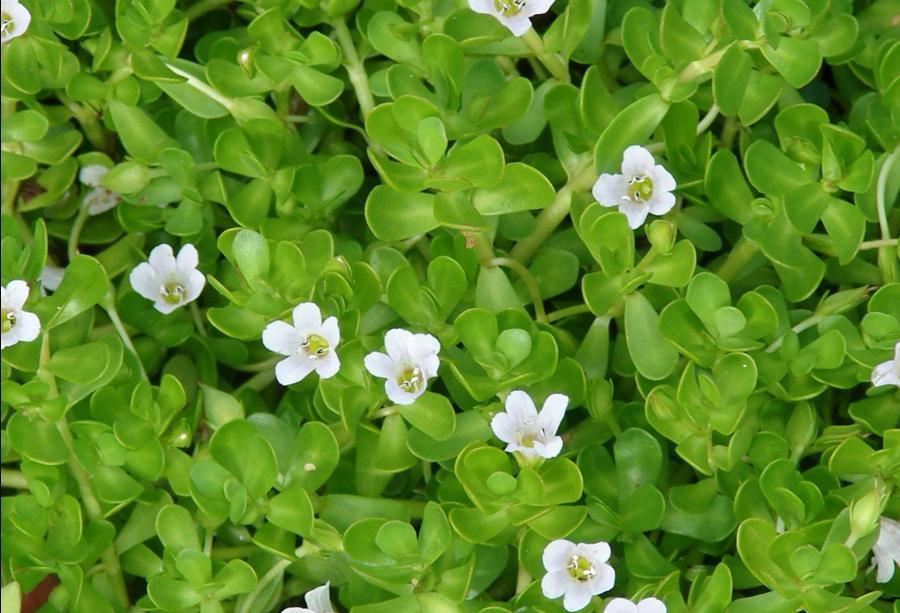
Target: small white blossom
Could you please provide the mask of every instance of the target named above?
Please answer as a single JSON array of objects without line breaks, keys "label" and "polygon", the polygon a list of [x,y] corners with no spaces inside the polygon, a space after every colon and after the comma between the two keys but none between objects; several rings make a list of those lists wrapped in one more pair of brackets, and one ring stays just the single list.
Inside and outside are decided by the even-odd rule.
[{"label": "small white blossom", "polygon": [[665,605],[661,600],[652,597],[641,600],[636,604],[629,600],[624,598],[616,598],[609,602],[605,608],[603,613],[666,613],[667,609]]},{"label": "small white blossom", "polygon": [[469,6],[474,12],[491,15],[496,18],[499,22],[510,30],[514,36],[522,36],[531,26],[530,17],[545,13],[550,9],[555,0],[469,0]]},{"label": "small white blossom", "polygon": [[365,367],[373,375],[386,380],[384,386],[388,398],[396,404],[405,405],[412,404],[426,389],[428,380],[436,376],[439,365],[438,354],[441,348],[438,340],[430,334],[415,334],[403,329],[392,329],[385,334],[384,343],[387,353],[375,352],[369,353],[364,360]]},{"label": "small white blossom", "polygon": [[66,269],[50,264],[46,264],[43,269],[39,277],[39,281],[41,288],[41,294],[45,295],[49,292],[56,291],[58,288],[63,278]]},{"label": "small white blossom", "polygon": [[340,336],[337,320],[333,315],[323,321],[319,307],[315,303],[307,302],[296,306],[292,314],[293,325],[280,321],[275,321],[267,325],[262,335],[262,341],[266,349],[289,357],[277,363],[275,371],[277,382],[286,386],[300,381],[314,370],[322,379],[330,378],[338,372],[340,364],[336,351]]},{"label": "small white blossom", "polygon": [[0,348],[5,348],[14,345],[19,342],[29,342],[34,340],[39,336],[41,328],[39,319],[35,314],[22,310],[29,296],[29,288],[26,282],[21,280],[14,280],[4,287],[0,288],[2,295],[0,299],[2,314],[0,314]]},{"label": "small white blossom", "polygon": [[879,533],[876,543],[872,546],[873,560],[873,566],[877,566],[876,583],[886,583],[891,580],[895,572],[896,567],[900,566],[900,522],[882,516],[879,523]]},{"label": "small white blossom", "polygon": [[17,37],[25,33],[31,21],[31,14],[25,7],[16,0],[0,0],[0,43],[4,44]]},{"label": "small white blossom", "polygon": [[656,164],[652,154],[644,147],[632,145],[625,150],[621,168],[622,174],[602,174],[594,184],[592,192],[594,197],[602,206],[615,207],[626,216],[629,226],[633,229],[640,227],[644,222],[648,214],[663,215],[671,210],[676,201],[673,191],[677,185],[674,178],[663,166]]},{"label": "small white blossom", "polygon": [[499,439],[507,444],[506,452],[518,452],[528,458],[540,457],[545,458],[552,458],[558,455],[562,448],[562,438],[556,434],[564,415],[568,402],[568,396],[561,394],[552,394],[545,401],[539,415],[532,400],[525,392],[517,390],[510,393],[505,401],[505,411],[496,414],[491,421],[491,427],[494,433]]},{"label": "small white blossom", "polygon": [[877,365],[873,370],[871,374],[871,381],[873,386],[877,387],[889,385],[900,387],[900,341],[895,345],[894,358]]},{"label": "small white blossom", "polygon": [[548,544],[544,550],[542,558],[543,564],[547,571],[541,582],[541,588],[545,597],[552,599],[564,596],[563,605],[566,610],[571,612],[578,611],[587,606],[593,596],[609,591],[615,584],[615,570],[607,563],[612,553],[609,544],[603,541],[594,544],[576,543],[563,539],[557,539]]},{"label": "small white blossom", "polygon": [[305,600],[307,607],[290,607],[283,610],[282,613],[336,613],[329,595],[330,582],[329,582],[306,593]]},{"label": "small white blossom", "polygon": [[151,251],[147,262],[142,263],[133,269],[130,275],[130,282],[135,291],[144,298],[154,301],[154,307],[163,314],[169,314],[176,309],[193,301],[199,297],[205,285],[205,276],[197,269],[199,258],[196,248],[190,244],[185,244],[180,250],[176,258],[171,247],[165,243],[157,246]]},{"label": "small white blossom", "polygon": [[105,188],[102,184],[102,180],[109,171],[107,167],[97,164],[82,167],[79,173],[79,179],[83,184],[94,188],[86,194],[83,201],[90,215],[99,215],[115,207],[121,200],[120,195]]}]

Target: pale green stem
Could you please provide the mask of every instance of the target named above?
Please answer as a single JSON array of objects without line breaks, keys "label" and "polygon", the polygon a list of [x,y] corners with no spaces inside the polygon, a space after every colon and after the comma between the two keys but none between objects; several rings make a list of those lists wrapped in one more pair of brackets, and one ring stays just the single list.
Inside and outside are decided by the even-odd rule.
[{"label": "pale green stem", "polygon": [[206,527],[205,531],[203,552],[206,556],[210,557],[212,553],[214,536],[214,529]]},{"label": "pale green stem", "polygon": [[189,304],[189,308],[198,333],[202,337],[206,337],[208,336],[202,315],[196,301],[194,301]]},{"label": "pale green stem", "polygon": [[755,244],[743,238],[738,240],[735,248],[730,252],[726,259],[715,272],[722,280],[731,281],[737,277],[743,271],[745,267],[758,253],[758,249]]},{"label": "pale green stem", "polygon": [[173,72],[186,80],[187,84],[220,104],[231,112],[234,106],[235,102],[232,98],[225,96],[206,83],[194,77],[193,75],[170,64],[166,63],[166,67]]},{"label": "pale green stem", "polygon": [[[78,486],[82,502],[89,519],[95,523],[104,519],[101,506],[92,488],[90,477],[78,458],[75,450],[74,441],[65,416],[54,423],[68,451],[67,465]],[[122,608],[129,608],[129,600],[120,563],[114,544],[110,544],[108,548],[101,554],[101,560],[116,598]],[[48,398],[54,398],[58,396],[58,391],[54,375],[45,370],[44,365],[50,360],[49,332],[45,332],[43,336],[38,374],[39,378],[48,384],[49,388]]]},{"label": "pale green stem", "polygon": [[580,304],[560,309],[547,314],[547,322],[550,323],[572,316],[590,313],[590,308],[584,304]]},{"label": "pale green stem", "polygon": [[5,488],[27,490],[28,486],[27,480],[21,471],[13,469],[2,468],[0,471],[0,486]]},{"label": "pale green stem", "polygon": [[363,119],[374,109],[375,105],[373,96],[368,83],[368,76],[354,44],[351,35],[344,18],[340,17],[331,22],[345,58],[345,67],[359,103]]},{"label": "pale green stem", "polygon": [[[821,315],[815,314],[795,325],[790,330],[797,334],[798,334],[818,324],[823,318]],[[768,353],[772,353],[778,350],[782,345],[787,334],[784,334],[769,345],[765,350]]]},{"label": "pale green stem", "polygon": [[882,239],[886,240],[891,238],[890,233],[887,216],[886,187],[889,174],[895,160],[900,152],[900,146],[897,146],[885,159],[878,176],[876,187],[876,203],[878,218]]},{"label": "pale green stem", "polygon": [[259,372],[247,380],[236,389],[234,393],[236,394],[245,389],[252,389],[257,391],[261,391],[275,380],[275,375],[274,368],[265,370]]},{"label": "pale green stem", "polygon": [[865,250],[878,248],[885,247],[895,247],[898,243],[898,239],[894,238],[895,239],[886,239],[866,241],[860,244],[860,250]]},{"label": "pale green stem", "polygon": [[507,267],[515,271],[525,284],[534,305],[536,320],[540,322],[547,322],[547,315],[544,307],[543,300],[537,281],[528,269],[517,260],[510,258],[501,257],[492,259],[487,263],[492,266],[502,266]]},{"label": "pale green stem", "polygon": [[78,253],[78,246],[80,239],[80,235],[86,222],[90,216],[87,207],[82,206],[79,210],[70,230],[68,241],[67,250],[68,258],[70,263]]},{"label": "pale green stem", "polygon": [[93,148],[100,151],[106,151],[108,147],[109,138],[107,133],[99,119],[98,113],[87,107],[73,101],[61,92],[57,92],[57,97],[65,106],[82,127],[82,130],[87,137]]},{"label": "pale green stem", "polygon": [[200,0],[195,2],[184,11],[185,16],[190,22],[209,12],[221,7],[231,4],[235,0]]},{"label": "pale green stem", "polygon": [[543,64],[554,78],[564,83],[568,83],[570,79],[568,67],[563,59],[559,54],[547,53],[541,36],[531,27],[521,38],[532,51],[537,59]]},{"label": "pale green stem", "polygon": [[258,581],[257,586],[253,591],[248,594],[239,609],[237,609],[237,613],[247,613],[254,609],[254,605],[263,591],[267,590],[271,582],[276,580],[289,567],[292,562],[291,560],[281,559],[275,563],[263,577]]},{"label": "pale green stem", "polygon": [[517,243],[510,253],[511,257],[524,264],[529,261],[561,222],[568,216],[571,207],[572,197],[575,192],[589,189],[596,177],[591,157],[586,157],[566,185],[560,189],[554,201],[538,215],[534,231],[530,236]]},{"label": "pale green stem", "polygon": [[101,302],[101,306],[106,312],[126,348],[134,355],[140,370],[143,380],[149,380],[140,357],[117,311],[111,289]]}]

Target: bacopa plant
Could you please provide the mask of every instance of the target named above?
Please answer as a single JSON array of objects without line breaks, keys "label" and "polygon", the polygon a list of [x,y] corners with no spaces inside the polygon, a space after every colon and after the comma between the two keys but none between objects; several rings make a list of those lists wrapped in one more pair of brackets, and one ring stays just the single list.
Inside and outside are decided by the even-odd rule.
[{"label": "bacopa plant", "polygon": [[2,519],[2,613],[130,613],[136,611],[223,613],[777,613],[898,612],[900,569],[900,8],[890,0],[2,0],[2,317]]}]

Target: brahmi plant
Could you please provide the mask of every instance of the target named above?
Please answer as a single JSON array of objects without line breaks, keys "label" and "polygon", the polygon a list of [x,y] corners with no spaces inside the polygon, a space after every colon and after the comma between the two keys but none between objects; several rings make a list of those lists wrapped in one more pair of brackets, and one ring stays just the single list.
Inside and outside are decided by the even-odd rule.
[{"label": "brahmi plant", "polygon": [[900,569],[900,5],[888,0],[2,0],[2,520],[2,610],[6,612],[397,613],[773,613],[898,612]]}]

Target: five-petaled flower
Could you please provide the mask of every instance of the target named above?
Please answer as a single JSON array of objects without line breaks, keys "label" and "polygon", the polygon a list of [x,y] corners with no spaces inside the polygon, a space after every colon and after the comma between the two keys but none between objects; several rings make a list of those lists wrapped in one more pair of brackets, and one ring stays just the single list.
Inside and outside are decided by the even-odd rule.
[{"label": "five-petaled flower", "polygon": [[667,609],[665,604],[661,600],[652,597],[643,599],[636,603],[624,598],[616,598],[610,601],[604,609],[604,613],[666,613]]},{"label": "five-petaled flower", "polygon": [[544,550],[542,558],[543,564],[547,571],[541,582],[541,588],[545,597],[552,599],[564,596],[563,605],[566,610],[572,612],[580,610],[587,606],[593,596],[609,591],[615,583],[615,570],[607,563],[612,553],[609,544],[603,541],[594,544],[576,543],[563,539],[558,539],[549,543]]},{"label": "five-petaled flower", "polygon": [[384,387],[388,398],[396,404],[405,405],[413,403],[426,389],[428,380],[436,376],[439,365],[438,354],[441,348],[438,340],[430,334],[415,334],[403,329],[391,329],[385,334],[384,345],[387,353],[375,352],[369,353],[364,360],[365,367],[374,376],[385,379]]},{"label": "five-petaled flower", "polygon": [[196,248],[190,244],[185,244],[180,250],[176,258],[171,247],[165,243],[157,246],[151,251],[147,262],[141,263],[133,269],[130,275],[130,282],[135,291],[143,297],[154,302],[154,307],[163,314],[168,314],[198,298],[205,286],[205,276],[197,269],[199,258]]},{"label": "five-petaled flower", "polygon": [[31,21],[31,13],[17,0],[0,0],[0,43],[4,44],[17,37],[25,33]]},{"label": "five-petaled flower", "polygon": [[336,613],[330,598],[329,592],[330,584],[329,582],[306,593],[305,596],[306,607],[290,607],[283,610],[282,613]]},{"label": "five-petaled flower", "polygon": [[40,288],[42,295],[46,295],[49,292],[56,291],[58,288],[62,280],[65,273],[65,269],[48,263],[44,267],[39,277]]},{"label": "five-petaled flower", "polygon": [[656,164],[652,154],[644,147],[632,145],[625,150],[621,168],[622,174],[602,174],[594,184],[592,193],[596,201],[607,207],[617,207],[620,212],[625,215],[630,228],[635,229],[643,224],[648,214],[663,215],[671,210],[676,201],[673,191],[677,185],[674,178],[663,166]]},{"label": "five-petaled flower", "polygon": [[98,164],[94,164],[82,167],[79,173],[79,179],[83,184],[93,188],[84,197],[84,205],[87,209],[88,213],[93,216],[101,214],[113,208],[119,203],[121,199],[120,195],[107,189],[101,184],[104,177],[109,171],[108,167]]},{"label": "five-petaled flower", "polygon": [[335,350],[340,340],[340,334],[337,319],[332,316],[323,321],[319,307],[315,303],[307,302],[296,306],[292,313],[293,325],[280,321],[274,321],[267,325],[261,337],[265,348],[288,357],[278,362],[275,369],[276,378],[279,383],[286,386],[300,381],[314,370],[323,380],[334,376],[340,368],[340,362]]},{"label": "five-petaled flower", "polygon": [[518,452],[527,458],[552,458],[558,455],[562,448],[562,438],[556,434],[564,415],[568,402],[568,396],[561,394],[552,394],[545,401],[539,414],[534,403],[527,393],[517,390],[509,394],[505,402],[505,411],[496,414],[491,421],[491,427],[496,436],[506,444],[506,452]]},{"label": "five-petaled flower", "polygon": [[3,314],[0,314],[0,348],[5,348],[20,342],[29,342],[35,340],[40,334],[40,320],[35,314],[22,310],[29,296],[29,288],[26,282],[21,280],[14,280],[4,287],[0,288],[2,295],[0,310]]},{"label": "five-petaled flower", "polygon": [[876,576],[876,583],[886,583],[891,580],[895,572],[896,567],[900,566],[900,522],[881,516],[879,523],[879,533],[876,543],[872,546],[873,560],[873,565],[877,567]]},{"label": "five-petaled flower", "polygon": [[893,359],[879,364],[874,368],[871,374],[871,382],[875,387],[890,385],[900,387],[900,341],[895,346]]},{"label": "five-petaled flower", "polygon": [[531,26],[530,17],[548,12],[555,0],[469,0],[469,6],[473,11],[494,16],[499,22],[510,30],[514,36],[522,36]]}]

